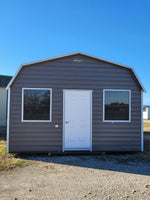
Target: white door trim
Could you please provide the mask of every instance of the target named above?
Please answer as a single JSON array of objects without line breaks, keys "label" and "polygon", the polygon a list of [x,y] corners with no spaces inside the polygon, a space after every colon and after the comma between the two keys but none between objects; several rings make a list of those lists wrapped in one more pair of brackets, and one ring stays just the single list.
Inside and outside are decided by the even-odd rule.
[{"label": "white door trim", "polygon": [[[63,138],[62,147],[62,152],[67,151],[69,151],[67,150],[65,148],[65,92],[68,91],[80,91],[85,92],[89,91],[90,93],[90,149],[87,150],[89,150],[92,152],[92,94],[93,90],[89,90],[77,89],[63,89],[63,135],[62,140]],[[78,151],[75,149],[69,149],[70,152],[71,151],[75,150]],[[81,150],[86,150],[86,149],[78,149]]]}]

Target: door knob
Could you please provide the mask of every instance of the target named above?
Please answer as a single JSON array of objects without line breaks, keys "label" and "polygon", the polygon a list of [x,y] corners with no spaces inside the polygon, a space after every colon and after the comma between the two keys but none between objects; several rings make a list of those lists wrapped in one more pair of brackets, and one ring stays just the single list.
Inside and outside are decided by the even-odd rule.
[{"label": "door knob", "polygon": [[70,122],[68,121],[64,122],[67,124]]}]

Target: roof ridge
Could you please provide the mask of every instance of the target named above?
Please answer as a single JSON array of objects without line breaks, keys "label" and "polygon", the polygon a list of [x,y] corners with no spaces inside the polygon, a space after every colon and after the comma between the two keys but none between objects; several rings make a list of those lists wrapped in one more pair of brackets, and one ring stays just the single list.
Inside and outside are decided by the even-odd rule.
[{"label": "roof ridge", "polygon": [[78,51],[76,52],[75,52],[67,54],[62,55],[49,58],[40,60],[27,63],[25,63],[21,65],[20,66],[16,73],[11,80],[8,85],[6,89],[10,89],[9,88],[13,82],[20,71],[21,71],[22,67],[33,64],[44,62],[53,60],[69,56],[73,56],[74,55],[79,54],[89,57],[102,61],[116,65],[120,66],[124,68],[129,69],[132,71],[136,78],[143,91],[147,92],[146,91],[144,87],[136,73],[134,69],[133,68],[122,64],[107,60],[94,56],[93,56],[89,54],[83,53],[79,51]]}]

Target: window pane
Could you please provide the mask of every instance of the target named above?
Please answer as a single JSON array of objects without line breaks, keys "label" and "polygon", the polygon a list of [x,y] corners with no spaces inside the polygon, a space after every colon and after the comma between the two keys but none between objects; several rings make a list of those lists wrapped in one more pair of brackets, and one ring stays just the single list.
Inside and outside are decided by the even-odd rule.
[{"label": "window pane", "polygon": [[24,92],[24,120],[50,120],[50,90],[31,90],[25,89]]},{"label": "window pane", "polygon": [[129,120],[129,92],[127,91],[105,91],[105,120]]}]

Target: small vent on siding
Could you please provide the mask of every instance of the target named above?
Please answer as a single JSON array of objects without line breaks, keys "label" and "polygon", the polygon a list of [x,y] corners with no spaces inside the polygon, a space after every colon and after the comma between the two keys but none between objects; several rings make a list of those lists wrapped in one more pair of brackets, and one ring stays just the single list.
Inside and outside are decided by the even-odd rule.
[{"label": "small vent on siding", "polygon": [[74,62],[77,63],[82,63],[84,61],[81,59],[74,59]]}]

